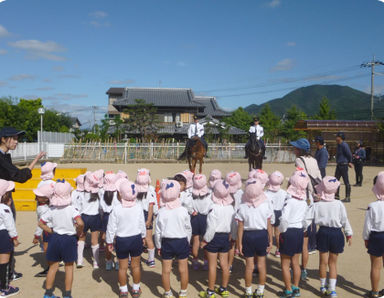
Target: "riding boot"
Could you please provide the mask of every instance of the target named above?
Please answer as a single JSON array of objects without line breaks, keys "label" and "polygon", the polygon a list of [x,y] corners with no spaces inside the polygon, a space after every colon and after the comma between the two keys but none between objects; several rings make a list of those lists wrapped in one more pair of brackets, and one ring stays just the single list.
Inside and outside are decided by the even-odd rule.
[{"label": "riding boot", "polygon": [[248,159],[249,155],[248,157],[248,147],[246,144],[245,149],[245,154],[244,159]]},{"label": "riding boot", "polygon": [[336,200],[340,200],[339,192],[340,190],[340,186],[337,190],[336,195],[335,193],[335,198]]},{"label": "riding boot", "polygon": [[362,175],[358,178],[360,178],[359,181],[358,186],[360,186],[361,188],[363,180],[363,175]]},{"label": "riding boot", "polygon": [[351,200],[350,201],[351,189],[351,185],[347,184],[349,185],[344,186],[346,187],[346,196],[344,200],[342,201],[345,202],[349,203]]}]

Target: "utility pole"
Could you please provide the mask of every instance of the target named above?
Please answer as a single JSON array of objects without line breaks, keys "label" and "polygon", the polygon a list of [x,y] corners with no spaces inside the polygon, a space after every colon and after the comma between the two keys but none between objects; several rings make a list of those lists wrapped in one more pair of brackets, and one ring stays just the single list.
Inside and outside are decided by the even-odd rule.
[{"label": "utility pole", "polygon": [[370,115],[372,121],[374,118],[374,83],[375,69],[375,65],[384,65],[384,63],[380,61],[375,60],[375,56],[373,56],[373,60],[370,62],[361,64],[361,67],[370,67],[371,69],[371,92],[370,111]]},{"label": "utility pole", "polygon": [[95,127],[96,121],[96,108],[97,108],[96,106],[92,106],[93,116],[93,132],[95,135],[96,131]]}]

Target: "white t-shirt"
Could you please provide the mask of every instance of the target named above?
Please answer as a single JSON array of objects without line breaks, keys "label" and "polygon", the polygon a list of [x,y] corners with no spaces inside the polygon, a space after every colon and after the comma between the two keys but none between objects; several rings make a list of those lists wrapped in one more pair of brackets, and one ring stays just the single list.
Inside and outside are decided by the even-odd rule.
[{"label": "white t-shirt", "polygon": [[274,212],[272,203],[268,200],[266,200],[256,208],[245,203],[241,204],[239,209],[236,215],[235,219],[244,223],[244,231],[261,230],[267,230],[268,226],[268,219],[272,219]]},{"label": "white t-shirt", "polygon": [[370,203],[366,212],[365,219],[365,221],[363,233],[363,239],[365,240],[369,240],[369,236],[371,232],[384,232],[384,201],[378,200],[377,201]]},{"label": "white t-shirt", "polygon": [[264,192],[268,199],[269,200],[272,202],[274,211],[275,210],[282,210],[288,195],[286,191],[282,189],[281,189],[276,192],[269,190],[267,190]]},{"label": "white t-shirt", "polygon": [[0,205],[0,230],[7,230],[10,237],[12,238],[16,238],[18,234],[17,233],[15,223],[13,216],[13,214],[9,206],[2,203]]},{"label": "white t-shirt", "polygon": [[53,228],[54,233],[62,235],[76,235],[75,218],[80,217],[80,213],[71,205],[63,207],[50,207],[50,210],[43,214],[41,220],[42,221],[47,224],[51,224],[52,230]]}]

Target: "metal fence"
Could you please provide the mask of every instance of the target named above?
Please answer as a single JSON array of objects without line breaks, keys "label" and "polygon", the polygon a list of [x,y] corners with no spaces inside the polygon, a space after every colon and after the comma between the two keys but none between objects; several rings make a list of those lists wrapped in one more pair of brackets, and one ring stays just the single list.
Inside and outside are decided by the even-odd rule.
[{"label": "metal fence", "polygon": [[[137,143],[133,144],[129,143],[116,144],[90,143],[84,144],[66,144],[63,159],[80,162],[89,161],[95,161],[123,163],[127,163],[133,161],[159,161],[176,160],[183,151],[185,147],[185,143]],[[208,151],[209,160],[242,160],[244,156],[244,144],[235,143],[237,144],[210,144]],[[288,146],[284,146],[277,144],[269,144],[266,152],[267,162],[290,162],[294,161],[294,156]]]},{"label": "metal fence", "polygon": [[46,143],[58,143],[65,144],[72,143],[75,136],[73,133],[69,133],[53,132],[43,131],[42,135],[42,139],[41,137],[41,133],[42,132],[38,131],[38,140]]},{"label": "metal fence", "polygon": [[[19,143],[15,150],[10,151],[11,156],[13,160],[18,161],[29,161],[34,159],[36,155],[40,152],[40,143]],[[41,151],[46,151],[46,158],[62,158],[64,155],[64,151],[65,145],[58,143],[47,143],[45,142],[41,144]]]}]

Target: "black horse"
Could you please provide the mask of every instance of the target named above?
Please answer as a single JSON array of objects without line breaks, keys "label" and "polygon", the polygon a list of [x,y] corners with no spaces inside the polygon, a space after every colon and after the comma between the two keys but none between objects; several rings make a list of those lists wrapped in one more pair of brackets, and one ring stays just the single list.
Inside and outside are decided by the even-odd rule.
[{"label": "black horse", "polygon": [[260,144],[257,139],[255,133],[251,133],[250,136],[249,143],[246,147],[246,153],[248,157],[249,171],[253,169],[262,169],[263,155],[263,151]]}]

